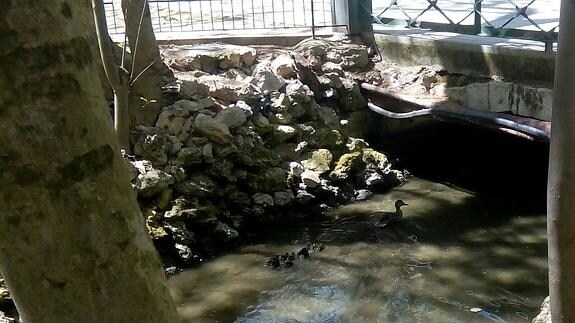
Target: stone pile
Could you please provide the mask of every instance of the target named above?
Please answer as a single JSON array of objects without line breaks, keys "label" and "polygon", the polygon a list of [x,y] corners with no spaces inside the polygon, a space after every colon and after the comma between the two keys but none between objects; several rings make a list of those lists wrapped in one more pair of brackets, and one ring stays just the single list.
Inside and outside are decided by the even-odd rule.
[{"label": "stone pile", "polygon": [[282,54],[260,62],[254,49],[234,46],[227,50],[213,50],[214,45],[204,51],[193,47],[171,48],[167,60],[181,82],[178,100],[160,112],[155,127],[137,126],[132,133],[133,157],[130,162],[132,179],[150,234],[167,263],[178,267],[194,264],[213,255],[216,250],[239,241],[240,233],[256,231],[255,226],[289,215],[307,213],[311,210],[322,211],[343,203],[367,198],[372,190],[391,187],[404,181],[403,173],[393,169],[385,155],[369,147],[366,141],[358,137],[350,118],[356,112],[365,111],[366,103],[356,82],[345,77],[347,71],[368,69],[371,63],[366,48],[358,45],[332,44],[324,41],[308,40],[296,46],[292,55]]}]

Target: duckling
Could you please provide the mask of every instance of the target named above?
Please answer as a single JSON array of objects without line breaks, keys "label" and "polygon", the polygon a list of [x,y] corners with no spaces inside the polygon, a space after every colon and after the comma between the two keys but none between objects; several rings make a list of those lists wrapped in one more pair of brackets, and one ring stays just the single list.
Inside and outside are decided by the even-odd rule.
[{"label": "duckling", "polygon": [[288,259],[287,260],[291,262],[295,261],[296,257],[295,253],[293,251],[288,257]]},{"label": "duckling", "polygon": [[407,206],[408,204],[401,200],[397,200],[395,203],[395,212],[374,212],[372,215],[380,217],[376,225],[379,227],[384,227],[388,225],[399,221],[403,216],[403,214],[401,210],[401,206]]},{"label": "duckling", "polygon": [[293,266],[294,264],[293,262],[288,260],[288,262],[287,260],[284,264],[285,268],[289,268]]},{"label": "duckling", "polygon": [[279,267],[280,266],[280,262],[279,255],[275,255],[275,256],[269,258],[266,263],[266,266],[270,267],[273,269],[275,269]]},{"label": "duckling", "polygon": [[299,252],[297,253],[298,257],[303,258],[308,258],[309,256],[309,251],[307,247],[302,248]]},{"label": "duckling", "polygon": [[282,262],[286,262],[284,261],[288,260],[289,255],[290,254],[286,253],[284,254],[280,257],[280,261]]},{"label": "duckling", "polygon": [[314,242],[311,246],[311,250],[315,251],[316,252],[320,252],[324,250],[325,248],[325,247],[322,243],[318,243]]}]

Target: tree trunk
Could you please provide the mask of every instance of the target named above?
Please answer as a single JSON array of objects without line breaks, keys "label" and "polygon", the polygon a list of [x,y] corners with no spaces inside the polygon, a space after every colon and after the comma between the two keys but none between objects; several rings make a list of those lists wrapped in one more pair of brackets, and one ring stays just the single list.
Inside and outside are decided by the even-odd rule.
[{"label": "tree trunk", "polygon": [[[133,72],[133,77],[135,77],[153,62],[152,67],[143,74],[133,86],[130,93],[129,103],[131,119],[135,124],[154,125],[162,103],[161,87],[166,83],[165,77],[172,77],[171,73],[161,59],[152,24],[149,7],[146,0],[122,0],[122,9],[126,26],[126,31],[129,45],[132,55]],[[146,99],[148,101],[157,101],[146,103]]]},{"label": "tree trunk", "polygon": [[561,28],[559,32],[558,51],[555,70],[555,82],[552,124],[548,192],[548,213],[549,283],[552,319],[553,323],[575,322],[575,171],[575,92],[572,87],[575,82],[575,42],[571,39],[575,29],[575,2],[561,0],[560,22]]},{"label": "tree trunk", "polygon": [[0,127],[4,136],[0,143],[0,268],[11,291],[20,314],[26,323],[107,322],[177,322],[175,307],[165,284],[165,277],[157,254],[146,232],[136,199],[129,182],[126,166],[118,152],[118,143],[101,89],[91,46],[96,44],[89,1],[50,0],[36,1],[4,0],[0,12]]}]

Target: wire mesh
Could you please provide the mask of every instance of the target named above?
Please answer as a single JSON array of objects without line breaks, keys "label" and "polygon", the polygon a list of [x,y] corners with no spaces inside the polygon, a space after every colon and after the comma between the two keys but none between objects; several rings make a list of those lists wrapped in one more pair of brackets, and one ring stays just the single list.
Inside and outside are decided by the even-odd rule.
[{"label": "wire mesh", "polygon": [[373,0],[373,11],[372,15],[376,23],[394,25],[402,25],[412,28],[424,28],[434,30],[471,34],[478,34],[492,36],[529,39],[552,43],[557,41],[557,34],[559,27],[559,18],[560,0]]}]

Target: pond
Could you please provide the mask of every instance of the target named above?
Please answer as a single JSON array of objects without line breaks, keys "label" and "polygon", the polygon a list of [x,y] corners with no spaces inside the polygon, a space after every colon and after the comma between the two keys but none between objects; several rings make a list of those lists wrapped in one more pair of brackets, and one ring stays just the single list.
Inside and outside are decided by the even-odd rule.
[{"label": "pond", "polygon": [[[324,216],[270,228],[257,242],[172,277],[169,282],[180,312],[186,322],[530,322],[547,293],[547,247],[545,210],[538,210],[499,198],[484,198],[456,188],[412,177],[406,184],[384,195],[376,195],[367,201],[341,207]],[[266,259],[273,255],[297,251],[311,241],[321,241],[326,247],[324,251],[312,253],[309,259],[297,259],[291,268],[272,269],[264,266]],[[378,210],[393,210],[393,201],[400,198],[410,204],[402,209],[405,215],[400,223],[382,229],[374,226],[376,219],[368,214]]]}]

